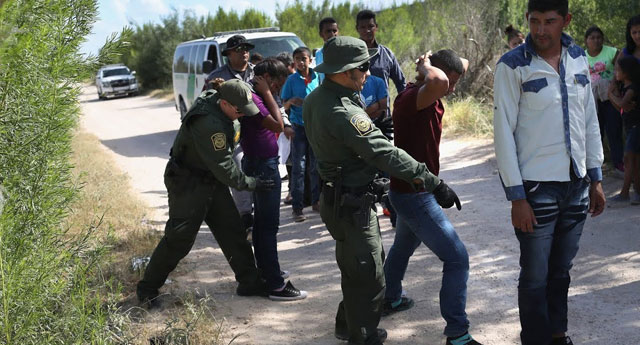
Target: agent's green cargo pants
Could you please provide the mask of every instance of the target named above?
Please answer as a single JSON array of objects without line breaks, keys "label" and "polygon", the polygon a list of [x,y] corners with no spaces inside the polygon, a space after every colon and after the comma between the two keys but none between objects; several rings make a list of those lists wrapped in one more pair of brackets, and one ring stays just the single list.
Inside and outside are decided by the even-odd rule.
[{"label": "agent's green cargo pants", "polygon": [[356,210],[348,207],[340,207],[339,217],[334,217],[332,203],[327,203],[327,197],[330,201],[334,196],[324,196],[324,190],[321,199],[321,216],[331,235],[336,241],[336,258],[341,274],[341,284],[343,295],[343,300],[339,305],[336,317],[336,332],[344,333],[348,330],[349,342],[355,344],[382,344],[378,338],[377,327],[381,317],[385,288],[385,284],[383,268],[384,256],[377,216],[375,212],[371,209],[369,219],[369,228],[365,230],[356,227],[353,222],[352,215]]},{"label": "agent's green cargo pants", "polygon": [[165,175],[165,184],[168,190],[169,210],[169,219],[166,224],[165,233],[153,253],[142,280],[138,284],[137,291],[139,299],[152,298],[158,295],[158,290],[164,283],[170,272],[174,270],[180,260],[188,254],[194,243],[198,232],[203,221],[207,224],[219,245],[231,267],[240,286],[253,286],[258,283],[259,278],[251,245],[247,240],[240,216],[231,196],[229,188],[212,178],[203,178],[198,176],[182,175],[175,175],[168,165]]}]

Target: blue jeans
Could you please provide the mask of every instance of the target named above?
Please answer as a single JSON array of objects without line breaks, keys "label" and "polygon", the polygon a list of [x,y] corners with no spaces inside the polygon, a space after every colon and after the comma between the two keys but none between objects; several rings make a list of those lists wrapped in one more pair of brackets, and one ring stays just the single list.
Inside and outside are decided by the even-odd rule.
[{"label": "blue jeans", "polygon": [[262,190],[253,192],[254,208],[254,221],[252,237],[257,267],[261,271],[262,277],[266,280],[267,286],[270,290],[278,289],[284,285],[284,281],[280,274],[280,268],[278,259],[277,244],[277,235],[279,227],[279,222],[281,190],[281,180],[278,168],[278,157],[266,158],[261,158],[244,155],[242,162],[243,171],[246,175],[264,179],[272,179],[275,183],[274,187],[270,190],[266,191]]},{"label": "blue jeans", "polygon": [[304,126],[296,124],[291,125],[295,132],[291,148],[291,160],[292,164],[291,183],[292,209],[296,210],[300,210],[304,208],[303,200],[304,196],[305,163],[307,156],[310,161],[309,168],[309,174],[311,197],[312,204],[316,204],[319,200],[320,191],[319,186],[319,176],[317,172],[315,156],[309,143],[306,134]]},{"label": "blue jeans", "polygon": [[466,332],[469,327],[469,322],[465,311],[469,265],[468,252],[433,195],[427,192],[415,193],[399,193],[391,191],[388,196],[397,213],[397,222],[395,239],[384,265],[387,288],[384,299],[389,302],[396,301],[401,298],[402,288],[401,282],[403,278],[410,258],[418,246],[423,242],[443,263],[443,271],[442,284],[440,291],[440,311],[447,324],[444,331],[446,336],[457,336]]},{"label": "blue jeans", "polygon": [[525,181],[524,185],[528,201],[534,212],[537,222],[532,233],[523,233],[516,228],[515,232],[520,244],[520,264],[521,268],[518,289],[518,301],[522,331],[521,340],[523,345],[544,345],[550,343],[552,334],[567,332],[567,298],[570,281],[569,271],[572,266],[572,261],[578,250],[578,244],[586,217],[589,201],[589,178],[566,182],[539,182]]}]

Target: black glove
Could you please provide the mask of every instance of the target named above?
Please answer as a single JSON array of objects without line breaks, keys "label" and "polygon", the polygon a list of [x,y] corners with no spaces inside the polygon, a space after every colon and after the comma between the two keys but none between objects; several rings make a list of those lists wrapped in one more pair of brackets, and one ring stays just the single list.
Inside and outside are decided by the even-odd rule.
[{"label": "black glove", "polygon": [[380,129],[384,136],[389,140],[393,140],[394,127],[392,119],[392,117],[388,115],[386,113],[381,115],[373,121],[373,122],[378,129]]},{"label": "black glove", "polygon": [[436,200],[441,207],[446,208],[451,208],[455,204],[457,209],[461,211],[461,204],[459,199],[455,192],[447,185],[441,180],[437,187],[432,192]]},{"label": "black glove", "polygon": [[262,179],[258,178],[257,177],[256,182],[255,190],[261,190],[266,191],[270,190],[274,188],[275,184],[274,180],[270,179]]}]

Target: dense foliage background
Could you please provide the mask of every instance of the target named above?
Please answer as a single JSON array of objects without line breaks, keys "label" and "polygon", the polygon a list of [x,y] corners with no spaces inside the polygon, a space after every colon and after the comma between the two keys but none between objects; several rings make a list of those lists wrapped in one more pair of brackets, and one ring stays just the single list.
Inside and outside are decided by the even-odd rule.
[{"label": "dense foliage background", "polygon": [[[393,5],[387,8],[370,8],[378,13],[377,18],[379,29],[377,37],[379,42],[391,48],[401,62],[406,73],[411,75],[413,67],[410,62],[422,51],[451,48],[471,60],[470,74],[461,81],[459,91],[483,98],[490,94],[492,79],[492,70],[499,56],[506,51],[506,43],[502,31],[510,23],[526,32],[526,0],[494,0],[478,1],[456,0],[425,0],[403,5]],[[193,12],[175,13],[163,18],[158,24],[149,23],[133,27],[131,51],[120,60],[138,72],[138,77],[145,88],[160,88],[171,86],[171,62],[176,45],[181,42],[211,35],[215,32],[270,26],[278,26],[282,30],[296,33],[310,48],[321,47],[322,41],[318,34],[317,24],[322,17],[333,16],[338,22],[342,35],[356,36],[355,19],[357,12],[367,7],[362,3],[346,2],[334,4],[327,0],[317,5],[310,1],[296,0],[277,7],[275,22],[263,12],[252,9],[239,13],[233,11],[227,12],[220,8],[216,12],[199,18]],[[567,31],[582,45],[584,33],[588,27],[595,24],[601,27],[605,33],[608,44],[621,48],[624,43],[624,34],[626,22],[631,15],[640,13],[640,1],[618,0],[570,0],[570,8],[574,20]]]}]

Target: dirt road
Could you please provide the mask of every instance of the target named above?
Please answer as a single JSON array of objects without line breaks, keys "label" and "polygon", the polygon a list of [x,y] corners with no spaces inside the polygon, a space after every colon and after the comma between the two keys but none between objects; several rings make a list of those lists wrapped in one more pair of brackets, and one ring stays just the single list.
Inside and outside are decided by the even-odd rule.
[{"label": "dirt road", "polygon": [[[274,302],[261,298],[242,298],[234,295],[235,282],[220,250],[206,226],[202,227],[193,250],[170,277],[173,282],[161,290],[177,295],[196,290],[211,295],[216,302],[217,317],[226,318],[227,338],[240,334],[233,344],[344,344],[333,337],[333,327],[336,308],[341,296],[339,281],[340,274],[334,259],[334,243],[317,214],[305,209],[308,220],[302,223],[292,223],[291,207],[282,205],[279,239],[279,254],[282,268],[291,271],[291,279],[296,286],[309,292],[307,300],[292,302]],[[510,225],[509,208],[498,179],[491,141],[463,140],[447,137],[442,146],[442,177],[456,190],[463,202],[463,211],[446,211],[468,249],[471,264],[468,291],[467,311],[472,325],[471,334],[484,344],[505,345],[518,343],[519,322],[517,305],[518,243]],[[575,344],[604,345],[614,344],[627,345],[637,344],[640,334],[640,206],[608,209],[602,216],[588,220],[582,236],[580,252],[575,260],[569,297],[569,332]],[[154,209],[150,222],[161,229],[167,217],[166,192],[162,182],[162,175],[172,141],[179,126],[179,117],[172,103],[142,96],[98,102],[94,87],[87,87],[82,98],[82,127],[99,137],[106,149],[113,153],[119,168],[130,175],[132,188]],[[438,302],[442,265],[426,247],[421,246],[412,257],[403,287],[416,301],[414,309],[382,319],[381,326],[389,331],[388,344],[442,344],[444,322],[440,316]],[[387,251],[393,242],[394,231],[386,217],[381,217],[382,236]],[[606,194],[611,195],[622,181],[607,178],[604,182]]]}]

